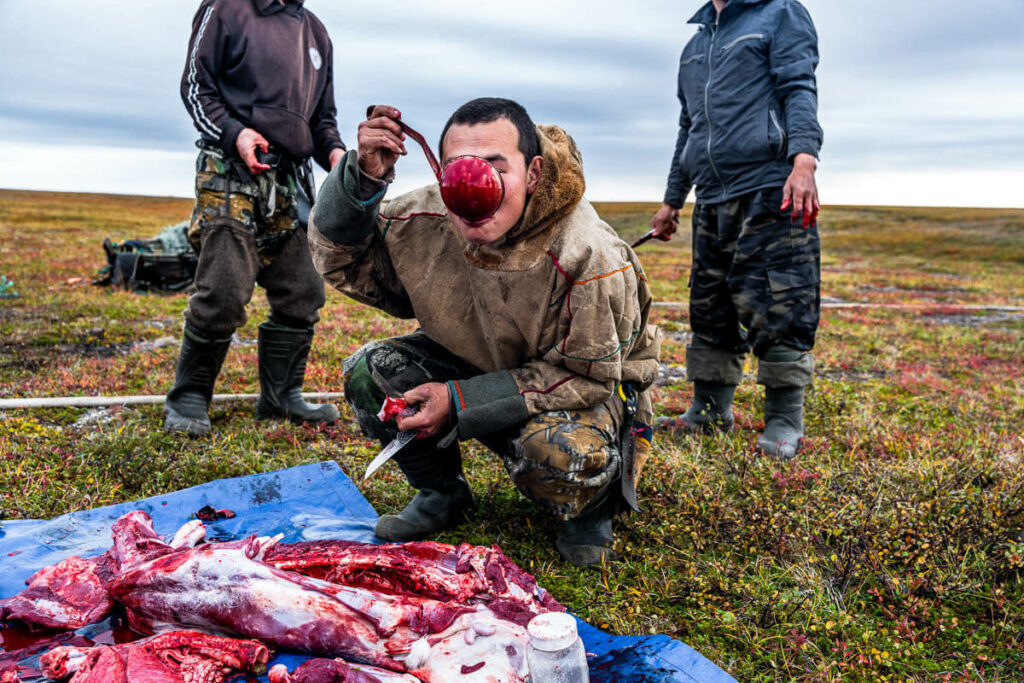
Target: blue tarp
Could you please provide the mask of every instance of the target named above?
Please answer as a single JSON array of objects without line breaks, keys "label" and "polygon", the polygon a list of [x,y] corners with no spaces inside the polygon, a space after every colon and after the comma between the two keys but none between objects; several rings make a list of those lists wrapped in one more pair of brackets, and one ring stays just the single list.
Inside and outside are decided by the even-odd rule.
[{"label": "blue tarp", "polygon": [[[131,510],[142,509],[152,516],[157,534],[170,536],[201,507],[229,508],[237,514],[234,518],[206,523],[210,540],[229,540],[253,534],[266,535],[282,533],[284,542],[321,539],[376,540],[373,534],[377,513],[335,462],[323,462],[274,472],[212,482],[184,490],[129,503],[68,514],[51,520],[6,520],[0,528],[0,598],[10,597],[23,589],[25,580],[38,569],[71,555],[90,556],[104,552],[110,545],[110,527],[115,520]],[[579,631],[590,657],[592,683],[619,681],[709,683],[734,683],[734,679],[687,645],[666,636],[637,637],[611,636],[580,620]],[[278,655],[272,663],[283,662],[291,668],[306,658],[298,655]]]}]

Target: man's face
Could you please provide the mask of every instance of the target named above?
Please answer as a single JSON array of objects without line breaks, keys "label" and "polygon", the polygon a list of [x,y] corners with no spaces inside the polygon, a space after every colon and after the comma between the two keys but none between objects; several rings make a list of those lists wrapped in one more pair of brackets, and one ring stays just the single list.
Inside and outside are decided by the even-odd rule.
[{"label": "man's face", "polygon": [[449,217],[465,238],[475,244],[493,243],[505,235],[518,221],[523,212],[528,195],[534,193],[541,174],[542,157],[534,157],[528,167],[518,146],[519,138],[515,125],[507,119],[502,118],[492,122],[469,125],[455,124],[448,129],[442,142],[443,155],[442,166],[457,157],[466,155],[482,157],[492,163],[502,176],[505,192],[503,201],[494,215],[480,222],[469,222],[449,211]]}]

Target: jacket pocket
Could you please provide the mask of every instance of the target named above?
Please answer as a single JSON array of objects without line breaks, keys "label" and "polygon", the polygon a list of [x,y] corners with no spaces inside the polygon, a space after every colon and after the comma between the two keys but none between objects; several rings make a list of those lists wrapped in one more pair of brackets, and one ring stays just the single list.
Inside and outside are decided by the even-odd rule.
[{"label": "jacket pocket", "polygon": [[786,133],[781,124],[780,118],[775,108],[768,109],[768,136],[769,146],[776,158],[785,158],[786,155],[787,139]]},{"label": "jacket pocket", "polygon": [[697,165],[694,157],[699,146],[695,141],[693,135],[689,135],[677,161],[681,169],[692,179],[696,172]]},{"label": "jacket pocket", "polygon": [[254,105],[252,112],[252,127],[278,146],[288,155],[296,159],[304,159],[310,156],[313,150],[312,136],[308,121],[300,115],[285,108],[269,106]]},{"label": "jacket pocket", "polygon": [[764,40],[764,33],[747,33],[749,34],[742,35],[724,44],[721,48],[722,52],[730,50],[737,45],[746,41],[753,40]]}]

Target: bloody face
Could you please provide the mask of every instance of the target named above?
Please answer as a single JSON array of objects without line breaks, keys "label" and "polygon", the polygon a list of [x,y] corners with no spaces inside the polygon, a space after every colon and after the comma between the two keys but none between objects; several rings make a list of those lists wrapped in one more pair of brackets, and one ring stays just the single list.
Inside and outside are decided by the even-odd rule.
[{"label": "bloody face", "polygon": [[[513,123],[505,118],[490,122],[475,124],[454,124],[447,131],[442,142],[442,164],[447,170],[464,161],[459,157],[479,157],[488,162],[499,172],[504,188],[504,197],[494,214],[481,218],[462,217],[449,203],[450,219],[463,236],[472,243],[485,244],[497,241],[516,225],[523,213],[528,195],[535,190],[540,177],[542,157],[534,157],[528,165],[518,146],[519,140],[518,131]],[[482,173],[485,165],[467,160],[466,166],[456,176],[468,178],[475,173]],[[493,198],[495,191],[486,189],[485,184],[476,197],[472,192],[466,194],[466,204],[479,199]],[[442,183],[442,197],[445,190]]]}]

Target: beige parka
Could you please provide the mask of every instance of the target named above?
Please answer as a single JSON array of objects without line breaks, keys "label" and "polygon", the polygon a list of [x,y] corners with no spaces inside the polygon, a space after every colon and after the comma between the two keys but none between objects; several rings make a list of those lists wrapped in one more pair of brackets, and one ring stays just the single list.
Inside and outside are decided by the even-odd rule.
[{"label": "beige parka", "polygon": [[483,375],[459,382],[464,411],[490,404],[490,420],[500,422],[503,414],[523,419],[549,410],[590,408],[607,400],[622,382],[629,382],[639,393],[636,421],[651,422],[651,403],[646,391],[658,374],[659,331],[647,322],[652,299],[640,260],[585,200],[582,162],[574,141],[558,126],[538,126],[543,162],[541,179],[519,223],[497,243],[477,245],[467,242],[449,221],[436,184],[421,188],[380,204],[375,229],[355,244],[345,245],[331,238],[333,224],[359,219],[360,212],[372,211],[377,207],[358,198],[356,153],[349,151],[345,169],[336,169],[327,182],[345,183],[345,207],[322,216],[320,200],[310,223],[309,238],[313,261],[328,283],[352,298],[403,318],[416,317],[425,335],[481,370]]}]

